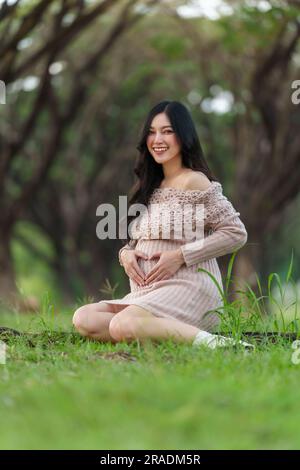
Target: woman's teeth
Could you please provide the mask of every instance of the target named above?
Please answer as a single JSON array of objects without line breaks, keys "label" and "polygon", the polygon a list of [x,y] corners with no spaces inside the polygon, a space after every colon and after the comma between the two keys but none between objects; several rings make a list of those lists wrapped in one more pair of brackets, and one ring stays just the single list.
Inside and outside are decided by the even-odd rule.
[{"label": "woman's teeth", "polygon": [[166,147],[162,148],[153,148],[156,153],[161,154],[168,150],[168,148]]}]

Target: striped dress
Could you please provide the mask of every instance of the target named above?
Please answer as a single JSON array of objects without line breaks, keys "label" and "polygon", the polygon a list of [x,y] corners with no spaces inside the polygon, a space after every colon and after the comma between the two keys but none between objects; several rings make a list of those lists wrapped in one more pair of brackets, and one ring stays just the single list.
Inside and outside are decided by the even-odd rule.
[{"label": "striped dress", "polygon": [[[177,319],[181,321],[207,331],[212,331],[218,326],[222,312],[223,300],[218,288],[208,274],[197,270],[203,268],[213,275],[223,293],[224,292],[221,274],[216,258],[237,250],[247,242],[247,232],[243,223],[239,217],[240,213],[236,211],[231,203],[223,193],[222,185],[214,180],[206,190],[188,190],[173,188],[155,188],[152,194],[145,213],[130,233],[131,237],[130,243],[122,247],[119,252],[119,261],[122,266],[120,255],[124,249],[137,249],[149,256],[158,251],[181,249],[184,259],[184,263],[175,274],[171,275],[168,279],[156,281],[146,286],[139,286],[133,279],[129,278],[130,292],[121,299],[99,301],[114,305],[115,314],[129,305],[136,305],[144,308],[157,317]],[[190,231],[187,238],[183,229],[180,234],[180,227],[183,228],[183,220],[188,220],[195,234],[195,229],[202,226],[202,237],[195,236],[192,240]],[[155,265],[159,259],[147,260],[137,258],[141,270],[147,274]],[[151,210],[152,206],[156,208],[168,208],[167,212]]]}]

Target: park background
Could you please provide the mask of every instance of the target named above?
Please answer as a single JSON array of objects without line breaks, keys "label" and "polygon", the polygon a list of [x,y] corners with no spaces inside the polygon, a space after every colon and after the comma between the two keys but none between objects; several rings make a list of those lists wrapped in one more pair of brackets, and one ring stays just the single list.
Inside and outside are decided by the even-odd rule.
[{"label": "park background", "polygon": [[[292,99],[294,82],[300,79],[300,7],[298,1],[277,0],[212,1],[126,1],[40,0],[2,1],[0,5],[0,78],[6,85],[6,103],[0,105],[0,279],[1,325],[16,326],[26,329],[62,325],[70,330],[72,314],[76,307],[88,301],[122,297],[129,292],[129,282],[116,256],[122,244],[119,240],[99,240],[96,235],[96,208],[103,203],[113,203],[117,209],[119,195],[126,195],[134,182],[134,166],[138,153],[136,147],[141,128],[148,111],[158,102],[166,99],[184,102],[192,114],[208,164],[223,186],[224,193],[239,212],[248,232],[248,242],[238,253],[232,266],[232,275],[246,286],[258,306],[258,297],[271,297],[273,302],[260,305],[259,312],[267,316],[274,314],[293,321],[294,331],[298,329],[297,309],[300,284],[300,195],[300,104]],[[3,447],[45,445],[46,440],[17,438],[13,428]],[[125,442],[120,434],[120,446],[159,444],[149,438]],[[229,254],[219,259],[222,275],[226,274],[230,259]],[[228,441],[220,436],[220,446],[240,446],[237,433],[236,440]],[[259,447],[259,440],[245,438],[242,443]],[[8,392],[3,404],[9,409],[13,400]],[[48,322],[34,322],[45,314]],[[96,444],[91,435],[85,446]],[[202,442],[209,448],[211,442],[207,436]],[[267,445],[277,447],[275,441],[267,440]],[[195,445],[193,439],[185,441]]]}]

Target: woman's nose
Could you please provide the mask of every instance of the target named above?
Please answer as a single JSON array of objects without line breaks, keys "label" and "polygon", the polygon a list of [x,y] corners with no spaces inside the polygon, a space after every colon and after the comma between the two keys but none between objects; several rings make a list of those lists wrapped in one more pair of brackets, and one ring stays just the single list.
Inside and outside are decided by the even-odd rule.
[{"label": "woman's nose", "polygon": [[154,143],[158,143],[162,142],[162,138],[161,134],[156,134],[154,138]]}]

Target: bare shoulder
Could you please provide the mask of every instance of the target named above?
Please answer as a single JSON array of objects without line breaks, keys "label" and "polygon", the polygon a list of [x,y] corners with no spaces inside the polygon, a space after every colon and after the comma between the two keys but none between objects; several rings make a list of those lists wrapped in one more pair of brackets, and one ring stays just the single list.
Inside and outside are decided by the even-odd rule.
[{"label": "bare shoulder", "polygon": [[205,174],[199,171],[192,171],[187,174],[187,175],[185,179],[185,189],[188,190],[198,190],[203,191],[207,190],[210,186],[211,182]]}]

